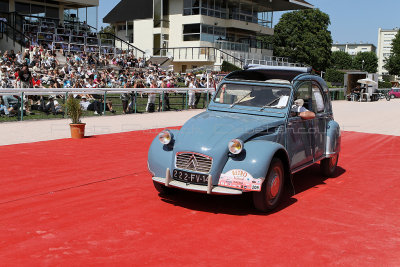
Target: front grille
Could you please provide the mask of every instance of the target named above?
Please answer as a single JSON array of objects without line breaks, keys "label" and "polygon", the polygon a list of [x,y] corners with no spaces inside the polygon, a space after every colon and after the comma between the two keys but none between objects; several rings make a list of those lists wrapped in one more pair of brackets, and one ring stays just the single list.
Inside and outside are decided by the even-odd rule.
[{"label": "front grille", "polygon": [[211,169],[212,165],[212,158],[201,154],[190,152],[181,152],[176,154],[176,167],[183,170],[193,171],[201,173],[209,173]]}]

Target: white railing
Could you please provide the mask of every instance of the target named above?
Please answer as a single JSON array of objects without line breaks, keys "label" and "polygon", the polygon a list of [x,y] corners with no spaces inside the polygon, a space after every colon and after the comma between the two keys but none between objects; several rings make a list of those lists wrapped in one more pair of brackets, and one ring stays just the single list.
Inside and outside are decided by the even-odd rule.
[{"label": "white railing", "polygon": [[[159,94],[160,98],[164,99],[164,94],[169,93],[176,93],[185,94],[184,107],[188,110],[188,98],[189,92],[206,93],[207,100],[205,106],[208,106],[210,99],[210,93],[215,92],[215,88],[145,88],[42,88],[38,89],[32,88],[4,88],[0,90],[0,96],[9,95],[18,96],[25,101],[25,96],[37,96],[58,95],[62,95],[66,98],[72,94],[100,94],[104,96],[104,114],[106,110],[107,94],[117,94],[130,93],[135,94],[133,106],[134,106],[134,113],[137,113],[137,94]],[[22,122],[24,115],[24,105],[20,105],[20,119]],[[162,107],[161,111],[164,111],[164,101],[162,101]],[[18,103],[22,103],[20,99]]]},{"label": "white railing", "polygon": [[38,89],[32,88],[27,88],[23,89],[19,88],[16,89],[12,88],[2,88],[0,91],[0,95],[18,95],[23,93],[25,95],[50,95],[64,93],[72,94],[91,93],[95,94],[104,93],[112,93],[116,94],[121,93],[164,93],[175,93],[173,92],[182,93],[187,93],[191,91],[200,92],[214,92],[216,88],[42,88]]}]

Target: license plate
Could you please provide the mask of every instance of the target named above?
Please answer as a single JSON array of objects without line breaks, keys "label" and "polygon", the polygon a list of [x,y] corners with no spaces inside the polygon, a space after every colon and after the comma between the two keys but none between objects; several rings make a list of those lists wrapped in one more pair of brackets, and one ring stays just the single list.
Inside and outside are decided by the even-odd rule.
[{"label": "license plate", "polygon": [[200,174],[192,173],[175,169],[173,172],[172,178],[175,180],[181,181],[186,183],[197,184],[205,185],[208,184],[208,175],[206,174]]}]

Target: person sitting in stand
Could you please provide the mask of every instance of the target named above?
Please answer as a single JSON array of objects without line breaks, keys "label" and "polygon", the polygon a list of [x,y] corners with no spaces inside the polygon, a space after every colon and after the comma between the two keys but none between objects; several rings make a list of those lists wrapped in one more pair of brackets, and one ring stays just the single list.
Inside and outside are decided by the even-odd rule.
[{"label": "person sitting in stand", "polygon": [[55,98],[54,96],[49,96],[49,101],[46,105],[43,98],[40,99],[40,105],[39,110],[45,112],[47,115],[51,113],[50,112],[54,115],[55,115],[59,114],[64,115],[63,110],[62,112],[62,107],[59,103]]}]

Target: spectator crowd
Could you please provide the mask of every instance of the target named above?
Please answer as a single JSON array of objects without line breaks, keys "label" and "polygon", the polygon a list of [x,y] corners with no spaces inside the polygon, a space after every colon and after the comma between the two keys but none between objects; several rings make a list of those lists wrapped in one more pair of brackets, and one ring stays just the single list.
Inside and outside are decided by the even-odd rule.
[{"label": "spectator crowd", "polygon": [[[205,73],[199,75],[175,73],[163,70],[157,65],[147,61],[143,58],[137,58],[129,53],[113,57],[83,52],[56,52],[37,45],[34,45],[22,52],[6,51],[0,53],[0,93],[2,88],[89,88],[93,89],[100,88],[142,88],[142,97],[147,95],[148,100],[146,110],[150,112],[155,111],[156,103],[156,93],[146,93],[146,87],[150,90],[154,88],[166,88],[172,90],[179,86],[191,88],[215,88],[218,79],[216,75],[208,79]],[[1,95],[0,114],[10,116],[17,113],[23,103],[24,114],[30,115],[36,110],[50,114],[63,114],[62,107],[57,100],[64,96],[28,96],[21,101],[18,95]],[[81,100],[82,109],[91,110],[101,115],[104,105],[102,94],[83,95],[73,95]],[[132,94],[126,93],[120,95],[123,113],[132,112]],[[200,94],[190,90],[188,102],[189,108],[195,108],[200,98]],[[170,109],[169,97],[167,93],[162,100],[165,108]],[[114,112],[111,101],[107,101],[106,106],[109,111]],[[158,103],[159,111],[162,103]]]}]

